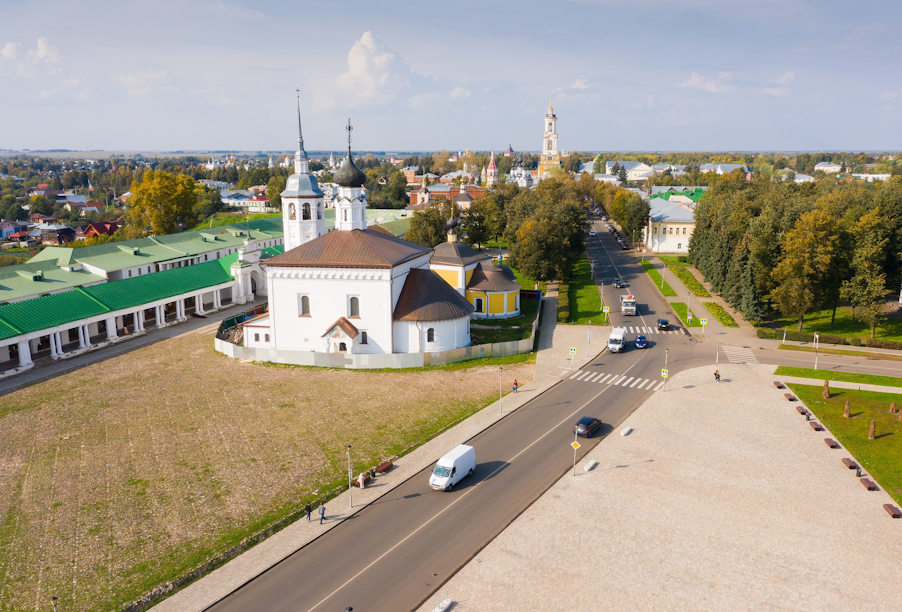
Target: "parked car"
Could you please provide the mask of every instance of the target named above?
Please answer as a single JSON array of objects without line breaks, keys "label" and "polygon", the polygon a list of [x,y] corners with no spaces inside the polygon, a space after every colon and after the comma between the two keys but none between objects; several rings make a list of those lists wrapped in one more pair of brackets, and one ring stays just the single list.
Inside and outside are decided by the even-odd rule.
[{"label": "parked car", "polygon": [[638,349],[642,349],[647,348],[647,340],[645,336],[640,334],[636,336],[635,343],[635,347]]},{"label": "parked car", "polygon": [[613,282],[613,286],[616,288],[623,288],[625,285],[622,280],[623,279],[617,278],[615,278]]},{"label": "parked car", "polygon": [[574,428],[574,431],[577,436],[589,438],[602,426],[602,422],[599,419],[591,417],[582,417],[577,423]]},{"label": "parked car", "polygon": [[669,322],[667,319],[661,318],[657,320],[657,329],[666,331],[669,330]]},{"label": "parked car", "polygon": [[589,234],[589,236],[596,236],[596,232],[594,231],[590,231]]},{"label": "parked car", "polygon": [[621,242],[622,249],[624,250],[628,250],[631,248],[627,243],[623,242]]}]

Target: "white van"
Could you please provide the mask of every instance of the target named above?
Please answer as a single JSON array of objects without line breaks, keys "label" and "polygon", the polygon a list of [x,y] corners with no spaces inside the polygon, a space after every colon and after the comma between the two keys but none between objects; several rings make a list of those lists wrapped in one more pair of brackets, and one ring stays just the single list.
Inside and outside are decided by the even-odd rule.
[{"label": "white van", "polygon": [[609,352],[614,353],[622,352],[625,346],[627,329],[625,328],[614,328],[611,333],[608,342],[608,348]]},{"label": "white van", "polygon": [[429,481],[431,487],[436,490],[449,491],[463,478],[473,473],[476,465],[475,448],[465,445],[458,445],[438,460]]}]

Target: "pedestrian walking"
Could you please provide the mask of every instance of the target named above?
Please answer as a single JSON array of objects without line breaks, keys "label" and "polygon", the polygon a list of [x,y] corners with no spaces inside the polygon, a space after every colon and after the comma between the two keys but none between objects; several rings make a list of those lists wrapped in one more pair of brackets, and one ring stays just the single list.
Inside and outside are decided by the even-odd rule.
[{"label": "pedestrian walking", "polygon": [[322,524],[325,516],[325,508],[324,504],[319,507],[320,523],[321,524]]},{"label": "pedestrian walking", "polygon": [[308,522],[311,521],[311,506],[309,502],[308,502],[305,507],[306,518]]},{"label": "pedestrian walking", "polygon": [[515,378],[515,380],[513,382],[513,393],[517,393],[518,389],[518,383]]},{"label": "pedestrian walking", "polygon": [[716,384],[720,382],[720,375],[719,370],[716,370],[714,374]]}]

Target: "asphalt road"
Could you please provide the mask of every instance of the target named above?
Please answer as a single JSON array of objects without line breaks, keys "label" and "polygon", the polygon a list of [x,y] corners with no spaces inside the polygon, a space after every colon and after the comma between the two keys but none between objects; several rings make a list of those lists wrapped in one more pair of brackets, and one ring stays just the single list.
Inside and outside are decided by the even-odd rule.
[{"label": "asphalt road", "polygon": [[[717,345],[695,339],[681,331],[669,334],[648,334],[650,348],[637,351],[630,342],[625,352],[613,355],[604,351],[582,369],[593,373],[571,376],[467,442],[476,448],[477,469],[450,492],[435,492],[427,484],[432,465],[212,607],[215,612],[258,610],[277,612],[342,611],[351,606],[357,612],[381,611],[394,612],[416,609],[573,466],[573,425],[583,415],[603,419],[605,428],[591,440],[580,439],[581,447],[576,454],[578,462],[650,396],[657,384],[610,384],[613,374],[649,381],[660,381],[666,351],[670,373],[714,362]],[[597,236],[589,239],[588,250],[598,278],[608,285],[616,277],[622,278],[639,301],[639,315],[627,317],[611,312],[614,326],[652,327],[659,316],[678,322],[664,299],[652,284],[634,253],[624,252],[601,226]],[[599,328],[592,342],[600,346],[607,340],[607,328]],[[604,290],[620,294],[607,285]],[[608,303],[620,304],[614,296]]]},{"label": "asphalt road", "polygon": [[[651,348],[612,355],[605,351],[582,369],[656,381],[654,386],[643,382],[643,388],[598,383],[599,377],[593,382],[567,379],[467,442],[476,448],[477,470],[449,493],[432,491],[428,485],[431,466],[211,608],[218,612],[258,609],[272,611],[345,610],[349,605],[356,611],[399,611],[415,609],[573,466],[573,424],[584,415],[602,419],[606,427],[591,440],[582,440],[576,455],[578,461],[651,395],[660,377],[665,346],[670,349],[670,371],[713,361],[715,346],[697,342],[681,332],[651,335]],[[659,313],[667,312],[667,306],[631,255],[611,250],[609,256],[600,240],[592,240],[590,248],[602,274],[614,270],[635,282],[642,306],[638,317],[627,317],[635,324],[652,324]],[[606,332],[598,328],[598,347],[606,340]]]}]

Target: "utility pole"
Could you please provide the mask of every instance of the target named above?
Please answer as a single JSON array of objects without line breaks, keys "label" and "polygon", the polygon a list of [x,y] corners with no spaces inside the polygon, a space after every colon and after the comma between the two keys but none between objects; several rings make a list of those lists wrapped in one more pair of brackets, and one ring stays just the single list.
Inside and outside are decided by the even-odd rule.
[{"label": "utility pole", "polygon": [[815,354],[815,362],[814,369],[817,370],[818,356],[819,335],[816,331],[814,334]]},{"label": "utility pole", "polygon": [[348,470],[349,494],[349,507],[353,509],[352,494],[352,485],[351,462],[350,455],[351,449],[351,445],[347,445]]},{"label": "utility pole", "polygon": [[499,400],[500,412],[503,413],[503,402],[502,381],[503,367],[499,366]]}]

